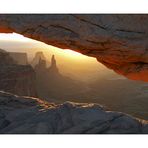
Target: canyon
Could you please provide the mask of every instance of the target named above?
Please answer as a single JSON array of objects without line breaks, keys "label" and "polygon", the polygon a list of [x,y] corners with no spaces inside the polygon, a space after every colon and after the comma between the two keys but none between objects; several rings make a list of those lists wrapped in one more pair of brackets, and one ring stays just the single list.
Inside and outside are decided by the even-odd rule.
[{"label": "canyon", "polygon": [[[43,98],[48,101],[49,100],[55,102],[61,103],[65,100],[71,100],[72,98],[81,98],[79,97],[83,94],[85,94],[86,97],[87,90],[88,92],[88,87],[85,83],[80,81],[81,80],[76,80],[62,74],[61,73],[57,64],[56,56],[54,55],[52,55],[50,63],[49,67],[48,65],[47,59],[44,55],[43,52],[37,52],[31,63],[32,66],[36,74],[36,86],[39,98]],[[75,100],[77,99],[73,99]]]},{"label": "canyon", "polygon": [[37,97],[37,94],[35,86],[35,73],[33,69],[30,65],[18,65],[16,61],[14,61],[12,57],[9,54],[9,53],[3,50],[0,50],[0,90],[6,91],[9,92],[20,95],[28,96]]},{"label": "canyon", "polygon": [[[95,58],[107,67],[124,76],[130,79],[148,82],[148,54],[147,50],[148,44],[147,40],[148,30],[147,26],[148,19],[148,15],[82,15],[78,14],[54,15],[8,15],[4,14],[0,16],[0,33],[11,33],[15,32],[36,40],[44,42],[44,43],[65,49],[70,49]],[[7,53],[2,50],[0,52],[0,62],[1,66],[0,71],[0,82],[1,86],[0,90],[0,133],[70,133],[86,133],[90,134],[95,133],[133,133],[148,133],[148,122],[120,112],[109,111],[99,104],[89,103],[82,103],[66,102],[61,104],[49,103],[53,100],[47,102],[37,98],[32,98],[37,96],[34,84],[34,73],[33,68],[29,65],[17,65]],[[21,95],[31,96],[33,97],[26,97]],[[7,91],[12,93],[6,93]]]},{"label": "canyon", "polygon": [[[128,134],[126,133],[135,134],[141,134],[148,133],[148,121],[140,119],[127,114],[115,111],[111,111],[107,108],[97,103],[81,103],[71,102],[62,100],[63,93],[60,94],[61,89],[62,88],[58,89],[60,80],[64,80],[61,85],[65,86],[68,79],[64,77],[59,73],[58,69],[54,55],[52,57],[50,66],[46,68],[46,60],[42,52],[38,52],[35,57],[31,63],[35,63],[34,70],[37,80],[41,80],[47,76],[48,74],[49,84],[47,79],[41,83],[40,81],[36,84],[31,86],[27,83],[27,79],[32,85],[33,83],[29,80],[35,79],[35,75],[26,75],[25,69],[28,73],[27,67],[31,65],[20,65],[16,64],[8,53],[2,50],[0,55],[4,54],[2,57],[8,60],[1,61],[1,65],[4,64],[1,67],[1,71],[0,76],[5,76],[6,79],[0,79],[4,81],[0,81],[1,87],[5,88],[4,91],[0,91],[0,133],[3,134],[81,134]],[[22,96],[26,89],[30,92],[34,87],[35,89],[38,84],[39,90],[34,90],[39,92],[41,87],[42,83],[46,85],[43,90],[48,86],[47,93],[49,90],[49,93],[46,97],[42,96],[41,97],[39,93],[40,98],[28,97],[33,95],[31,94],[26,94],[27,96]],[[20,81],[20,86],[16,85],[19,78],[24,79],[23,74],[27,78],[24,82]],[[11,80],[9,84],[4,86],[5,82],[11,75]],[[58,102],[55,96],[53,98],[52,94],[58,94],[60,102]],[[3,69],[10,67],[14,67],[7,72]],[[17,80],[13,85],[12,81],[14,78]],[[108,98],[108,103],[114,98],[110,97],[112,98]],[[72,91],[67,89],[66,94]],[[79,91],[80,84],[76,86]],[[7,88],[15,88],[13,91]],[[100,95],[102,90],[98,90]],[[55,93],[51,92],[53,91],[58,91]],[[23,88],[24,84],[26,88]],[[77,94],[79,92],[76,90]],[[47,97],[49,95],[52,97]],[[33,71],[33,68],[30,69]],[[14,62],[12,65],[12,61]],[[91,97],[93,97],[94,93]],[[10,93],[7,92],[14,92]],[[46,95],[45,93],[42,94]],[[19,53],[16,54],[19,55]]]}]

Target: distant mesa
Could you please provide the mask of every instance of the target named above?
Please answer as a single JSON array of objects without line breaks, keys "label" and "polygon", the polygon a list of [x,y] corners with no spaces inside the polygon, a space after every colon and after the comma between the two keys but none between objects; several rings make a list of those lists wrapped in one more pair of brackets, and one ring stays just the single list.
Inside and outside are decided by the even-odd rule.
[{"label": "distant mesa", "polygon": [[46,66],[46,60],[44,60],[41,58],[40,57],[38,64],[35,65],[34,68],[37,74],[38,73],[43,72],[44,73],[45,72],[47,67]]},{"label": "distant mesa", "polygon": [[[26,54],[18,53],[13,53],[13,58],[12,55],[10,56],[9,52],[3,51],[5,50],[0,50],[0,86],[0,90],[7,91],[5,92],[10,92],[16,94],[26,96],[37,96],[37,94],[35,86],[35,73],[31,65],[23,65],[28,63],[26,58],[27,58]],[[20,57],[23,57],[21,61],[20,58]],[[14,58],[17,57],[16,59]],[[20,63],[22,64],[17,64]]]},{"label": "distant mesa", "polygon": [[34,68],[35,66],[36,65],[38,64],[40,60],[46,60],[45,56],[44,56],[43,52],[37,52],[35,55],[35,56],[32,61],[31,64]]},{"label": "distant mesa", "polygon": [[1,49],[0,48],[1,62],[5,63],[3,62],[8,62],[4,64],[9,64],[10,61],[10,64],[16,64],[23,65],[27,65],[28,63],[27,53],[15,52],[6,52],[5,50]]},{"label": "distant mesa", "polygon": [[56,55],[52,55],[51,62],[51,64],[49,68],[48,67],[48,71],[51,71],[55,73],[59,73],[59,72],[56,61],[55,56]]},{"label": "distant mesa", "polygon": [[6,53],[6,51],[2,49],[0,49],[0,53]]},{"label": "distant mesa", "polygon": [[14,60],[15,62],[16,60],[17,64],[22,65],[27,65],[28,63],[27,53],[11,52],[9,52],[9,54]]},{"label": "distant mesa", "polygon": [[10,57],[9,53],[4,50],[0,49],[0,64],[1,66],[5,65],[9,65],[16,64],[16,60],[15,62],[14,59],[11,57]]},{"label": "distant mesa", "polygon": [[[40,73],[44,74],[44,77],[49,77],[49,76],[53,77],[54,75],[55,73],[55,75],[59,73],[59,68],[58,70],[57,63],[55,57],[55,55],[52,55],[51,62],[50,61],[50,65],[51,66],[47,67],[47,61],[43,53],[44,52],[37,52],[32,62],[32,64],[38,76],[38,73],[42,74]],[[53,74],[52,76],[50,75]]]}]

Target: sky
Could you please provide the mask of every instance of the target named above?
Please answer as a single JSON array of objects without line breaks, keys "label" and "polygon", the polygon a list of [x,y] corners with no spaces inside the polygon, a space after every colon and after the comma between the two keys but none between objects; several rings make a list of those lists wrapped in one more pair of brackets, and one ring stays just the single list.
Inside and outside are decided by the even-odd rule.
[{"label": "sky", "polygon": [[[21,46],[25,46],[27,45],[28,47],[26,48],[31,48],[29,46],[30,46],[30,44],[32,49],[33,48],[37,46],[39,48],[46,50],[50,48],[51,48],[58,54],[62,54],[62,56],[68,56],[70,58],[76,58],[80,60],[83,59],[83,60],[85,59],[89,61],[95,61],[95,59],[93,58],[88,57],[83,55],[79,53],[68,49],[64,50],[63,50],[59,48],[54,47],[43,43],[32,39],[27,38],[19,34],[13,33],[8,34],[2,33],[0,33],[0,47],[5,48],[8,50],[13,51],[16,49],[17,50],[18,50],[23,47]],[[18,45],[21,44],[20,46]],[[8,43],[9,41],[9,45]]]},{"label": "sky", "polygon": [[110,70],[108,69],[97,61],[95,58],[86,56],[79,53],[71,50],[69,49],[64,49],[64,50],[50,45],[44,44],[46,43],[41,42],[31,39],[25,37],[21,35],[14,33],[9,34],[1,33],[0,34],[0,48],[11,52],[27,52],[28,56],[28,57],[31,61],[37,51],[43,51],[46,58],[50,61],[52,55],[54,54],[56,58],[58,67],[61,72],[62,73],[68,76],[70,76],[77,79],[86,80],[92,80],[97,78],[98,79],[108,74],[115,74]]}]

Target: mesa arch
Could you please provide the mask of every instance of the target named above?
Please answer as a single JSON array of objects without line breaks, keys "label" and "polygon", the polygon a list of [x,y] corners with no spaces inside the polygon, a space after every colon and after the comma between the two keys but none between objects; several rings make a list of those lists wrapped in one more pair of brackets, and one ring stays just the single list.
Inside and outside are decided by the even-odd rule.
[{"label": "mesa arch", "polygon": [[130,79],[138,80],[142,80],[148,82],[148,15],[104,15],[94,14],[90,15],[70,14],[38,14],[34,15],[26,14],[16,14],[12,15],[8,14],[0,14],[0,33],[10,33],[15,32],[21,34],[25,36],[51,45],[65,49],[69,49],[74,50],[86,55],[96,57],[98,61],[102,63],[109,68],[114,70],[114,71],[127,77]]}]

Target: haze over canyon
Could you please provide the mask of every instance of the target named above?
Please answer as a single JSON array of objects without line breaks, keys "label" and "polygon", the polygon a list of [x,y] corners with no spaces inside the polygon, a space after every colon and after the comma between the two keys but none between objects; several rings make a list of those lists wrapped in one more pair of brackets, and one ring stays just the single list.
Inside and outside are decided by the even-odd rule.
[{"label": "haze over canyon", "polygon": [[[148,93],[147,74],[147,54],[146,50],[147,44],[147,30],[146,25],[147,15],[55,15],[0,15],[0,32],[5,33],[0,35],[0,108],[1,112],[0,123],[0,133],[148,133],[148,110],[147,106],[148,102],[147,97]],[[17,33],[22,34],[31,38],[25,38]],[[132,26],[135,21],[136,25]],[[31,40],[33,39],[40,41]],[[12,32],[17,32],[10,34]]]}]

